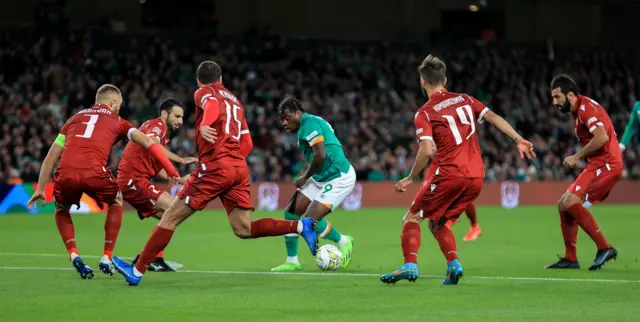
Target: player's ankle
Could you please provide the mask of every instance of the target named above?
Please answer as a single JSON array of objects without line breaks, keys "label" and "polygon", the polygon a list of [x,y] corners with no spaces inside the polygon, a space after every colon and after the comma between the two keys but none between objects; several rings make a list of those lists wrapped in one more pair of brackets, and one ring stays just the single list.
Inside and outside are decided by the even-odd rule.
[{"label": "player's ankle", "polygon": [[133,273],[135,277],[141,277],[145,274],[141,272],[136,268],[135,264],[133,268]]},{"label": "player's ankle", "polygon": [[338,244],[340,247],[345,246],[349,241],[349,240],[345,235],[341,235],[340,240],[339,238]]},{"label": "player's ankle", "polygon": [[298,256],[288,256],[286,262],[287,263],[295,264],[299,264]]}]

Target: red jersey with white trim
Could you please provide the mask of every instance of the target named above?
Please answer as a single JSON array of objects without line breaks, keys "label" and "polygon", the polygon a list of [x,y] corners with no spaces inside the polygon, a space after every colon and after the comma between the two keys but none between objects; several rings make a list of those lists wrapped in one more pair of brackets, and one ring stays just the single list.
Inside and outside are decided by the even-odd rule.
[{"label": "red jersey with white trim", "polygon": [[73,116],[68,120],[60,131],[60,134],[65,135],[65,142],[58,169],[58,171],[94,170],[98,171],[106,171],[109,154],[114,143],[130,135],[135,128],[127,121],[121,118],[110,110],[108,106],[104,105],[96,105],[91,108],[82,110]]},{"label": "red jersey with white trim", "polygon": [[484,178],[484,168],[476,132],[476,119],[480,123],[485,113],[489,110],[485,105],[468,95],[449,92],[443,89],[431,95],[428,101],[418,111],[415,116],[416,135],[418,140],[433,140],[436,146],[437,152],[433,161],[438,165],[434,174],[445,177]]},{"label": "red jersey with white trim", "polygon": [[[194,99],[196,106],[195,118],[196,126],[196,142],[198,146],[199,158],[199,163],[229,166],[246,166],[246,160],[240,151],[240,140],[242,135],[249,134],[249,132],[244,113],[244,108],[238,99],[220,83],[214,83],[214,84],[200,88],[194,93]],[[215,100],[218,102],[219,114],[217,120],[209,126],[217,131],[217,140],[212,144],[203,139],[199,133],[199,131],[204,115],[204,106],[207,100]]]},{"label": "red jersey with white trim", "polygon": [[[158,162],[148,150],[141,146],[130,141],[126,146],[118,167],[118,175],[124,174],[131,175],[135,177],[151,178],[156,176],[163,168],[160,162]],[[147,136],[159,138],[160,144],[165,146],[171,141],[167,134],[167,126],[159,117],[146,122],[138,129]]]},{"label": "red jersey with white trim", "polygon": [[577,103],[578,108],[572,113],[574,120],[575,133],[579,140],[579,142],[582,147],[586,146],[593,137],[593,132],[598,127],[603,127],[610,139],[603,147],[587,156],[586,158],[588,162],[598,166],[603,166],[608,163],[612,164],[617,163],[623,163],[622,154],[614,127],[606,111],[602,106],[592,99],[585,96],[579,95]]}]

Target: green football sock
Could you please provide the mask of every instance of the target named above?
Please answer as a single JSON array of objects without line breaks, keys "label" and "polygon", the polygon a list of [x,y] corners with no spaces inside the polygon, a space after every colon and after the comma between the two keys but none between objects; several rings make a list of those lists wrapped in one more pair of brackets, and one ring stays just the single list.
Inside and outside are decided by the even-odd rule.
[{"label": "green football sock", "polygon": [[[298,245],[299,237],[296,233],[295,235],[285,235],[285,243],[288,257],[296,257],[298,254]],[[301,218],[299,217],[294,214],[287,211],[285,211],[285,217],[284,215],[285,220],[298,220]]]},{"label": "green football sock", "polygon": [[319,236],[321,236],[326,230],[329,225],[330,229],[328,233],[321,238],[326,239],[335,243],[338,243],[340,240],[342,235],[326,220],[324,218],[318,222],[316,227],[316,231]]}]

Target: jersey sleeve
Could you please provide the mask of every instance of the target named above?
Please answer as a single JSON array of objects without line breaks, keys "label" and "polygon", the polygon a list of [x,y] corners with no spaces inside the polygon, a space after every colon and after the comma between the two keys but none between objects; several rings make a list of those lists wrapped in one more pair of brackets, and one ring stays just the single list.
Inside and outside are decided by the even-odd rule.
[{"label": "jersey sleeve", "polygon": [[308,120],[300,127],[298,135],[300,139],[308,142],[310,146],[314,145],[321,142],[324,142],[324,138],[322,129],[320,125],[314,120]]},{"label": "jersey sleeve", "polygon": [[596,107],[590,104],[586,104],[580,106],[578,110],[578,116],[580,120],[588,129],[590,133],[593,133],[598,126],[604,127],[604,123],[599,119],[599,115],[598,111]]},{"label": "jersey sleeve", "polygon": [[141,129],[142,132],[151,137],[156,137],[161,140],[165,138],[166,134],[166,130],[167,130],[165,125],[159,122],[157,123],[151,123],[146,126],[144,130]]},{"label": "jersey sleeve", "polygon": [[483,120],[484,116],[490,109],[481,102],[474,98],[475,97],[468,96],[470,104],[469,104],[472,110],[474,116],[476,116],[477,123],[481,123],[485,120]]},{"label": "jersey sleeve", "polygon": [[414,118],[414,122],[416,129],[416,137],[419,142],[425,140],[433,140],[432,127],[429,117],[426,111],[419,111]]},{"label": "jersey sleeve", "polygon": [[119,120],[119,135],[122,136],[126,136],[130,141],[131,139],[131,133],[137,129],[131,124],[131,123],[121,118]]},{"label": "jersey sleeve", "polygon": [[66,137],[69,126],[69,121],[67,121],[60,130],[58,135],[54,141],[54,143],[60,146],[60,147],[64,147],[65,145]]},{"label": "jersey sleeve", "polygon": [[217,98],[211,92],[211,91],[204,88],[200,88],[194,92],[194,101],[197,107],[202,108],[203,108],[207,100],[216,100],[217,102]]}]

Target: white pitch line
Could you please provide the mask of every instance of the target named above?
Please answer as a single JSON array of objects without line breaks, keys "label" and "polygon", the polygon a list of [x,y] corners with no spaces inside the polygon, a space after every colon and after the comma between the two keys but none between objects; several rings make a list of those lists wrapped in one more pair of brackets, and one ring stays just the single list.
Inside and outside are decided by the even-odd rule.
[{"label": "white pitch line", "polygon": [[[178,270],[177,273],[202,274],[233,275],[253,275],[274,276],[278,275],[295,276],[322,276],[345,277],[378,277],[382,274],[366,273],[345,273],[341,272],[337,273],[309,272],[269,272],[247,271],[226,271],[204,270]],[[599,279],[561,278],[527,277],[484,276],[469,276],[465,275],[465,278],[472,279],[499,280],[522,281],[549,281],[572,282],[604,283],[640,284],[640,280]],[[45,267],[24,267],[0,266],[0,270],[23,270],[62,271],[73,270],[75,268]],[[420,278],[439,279],[443,276],[427,275],[420,275]]]},{"label": "white pitch line", "polygon": [[[0,256],[7,256],[30,257],[63,257],[68,258],[68,254],[57,254],[35,253],[4,253],[0,252]],[[166,260],[165,262],[170,266],[175,269],[180,269],[184,267],[181,263]],[[82,255],[81,257],[84,258],[99,259],[103,256],[91,255]],[[127,260],[133,260],[133,257],[119,257]]]}]

